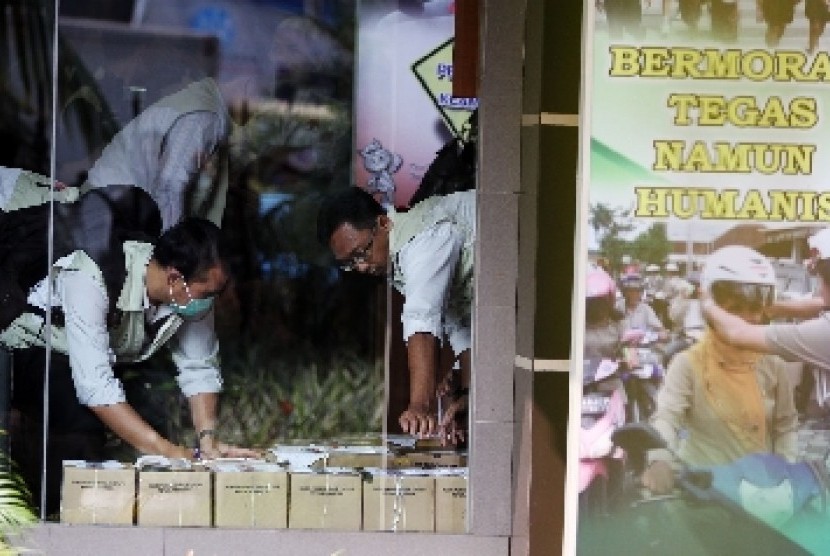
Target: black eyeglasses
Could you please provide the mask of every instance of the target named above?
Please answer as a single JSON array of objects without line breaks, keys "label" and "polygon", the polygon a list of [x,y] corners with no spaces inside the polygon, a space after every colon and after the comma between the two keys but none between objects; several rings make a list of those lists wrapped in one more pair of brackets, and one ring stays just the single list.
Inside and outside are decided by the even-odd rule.
[{"label": "black eyeglasses", "polygon": [[374,240],[376,236],[377,225],[372,227],[370,239],[364,247],[354,250],[348,259],[338,261],[339,267],[345,271],[350,271],[355,269],[360,264],[365,263],[368,259],[372,249]]}]

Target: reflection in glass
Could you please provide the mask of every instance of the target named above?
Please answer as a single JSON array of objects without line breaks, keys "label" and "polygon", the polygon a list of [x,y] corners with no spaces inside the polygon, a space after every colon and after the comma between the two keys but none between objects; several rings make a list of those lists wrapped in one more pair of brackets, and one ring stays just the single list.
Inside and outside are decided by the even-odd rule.
[{"label": "reflection in glass", "polygon": [[[386,282],[378,273],[343,273],[316,236],[315,225],[322,199],[333,192],[352,190],[353,134],[354,6],[347,2],[136,2],[129,13],[92,0],[72,3],[59,18],[56,137],[49,145],[50,83],[47,72],[13,79],[3,101],[39,105],[26,125],[14,125],[12,108],[0,115],[0,131],[14,128],[13,148],[0,163],[3,239],[31,236],[37,241],[21,251],[34,260],[23,282],[11,274],[17,305],[3,305],[10,318],[0,329],[0,341],[14,349],[11,450],[45,517],[57,517],[62,460],[134,460],[139,453],[160,453],[171,457],[251,455],[247,448],[264,449],[296,439],[349,439],[357,444],[383,428],[383,359],[386,330]],[[424,162],[412,177],[434,176],[416,208],[396,211],[388,180],[375,180],[398,230],[417,237],[422,216],[435,220],[442,211],[456,214],[458,223],[443,291],[430,297],[444,317],[430,333],[430,343],[447,334],[466,371],[469,362],[472,253],[475,235],[474,192],[436,197],[473,186],[474,169],[466,164],[464,186],[451,185],[443,166]],[[404,255],[403,236],[390,238],[381,231],[349,256],[356,267],[375,258],[419,261]],[[462,384],[442,384],[449,396],[435,400],[436,383],[427,386],[430,410],[453,412],[446,404],[466,399],[467,373]],[[404,169],[400,157],[388,161],[363,147],[361,153],[394,174]],[[439,134],[445,162],[464,145]],[[395,278],[413,285],[427,276],[396,273]],[[451,29],[448,4],[441,2],[443,30]],[[404,323],[418,296],[409,288]],[[45,42],[39,46],[43,68],[51,50]],[[467,460],[455,455],[443,460],[460,466]],[[52,22],[43,19],[42,36],[49,36]],[[46,459],[43,463],[43,430],[48,431]],[[19,63],[32,63],[33,56],[18,54]],[[449,478],[466,483],[464,473]]]},{"label": "reflection in glass", "polygon": [[[217,370],[210,344],[213,316],[195,320],[203,331],[201,347],[180,342],[183,333],[166,333],[176,351],[159,350],[153,357],[127,357],[116,347],[124,328],[124,289],[114,286],[106,297],[116,307],[100,326],[109,332],[96,341],[116,349],[112,376],[107,360],[98,364],[107,387],[79,390],[75,358],[60,355],[63,346],[54,341],[50,374],[50,408],[46,514],[56,512],[61,460],[113,458],[129,462],[138,452],[165,450],[138,442],[114,420],[107,429],[87,406],[120,407],[100,392],[121,391],[146,428],[157,431],[169,452],[195,446],[226,456],[228,445],[264,447],[288,437],[321,438],[380,429],[382,386],[380,327],[371,316],[379,315],[378,280],[340,274],[313,235],[314,214],[322,192],[349,186],[353,6],[324,2],[319,11],[278,2],[142,4],[128,22],[108,19],[89,2],[89,11],[60,18],[60,75],[76,77],[59,82],[61,116],[55,148],[55,176],[81,201],[117,187],[138,186],[159,206],[163,230],[178,230],[176,223],[196,215],[219,223],[230,245],[226,268],[233,279],[225,288],[224,265],[187,275],[180,261],[147,265],[144,311],[149,329],[136,332],[139,353],[165,343],[163,323],[157,333],[153,325],[177,316],[147,316],[190,301],[212,299],[222,359],[223,401],[214,420],[210,403],[202,407],[192,401],[217,389],[198,377]],[[15,354],[14,449],[36,495],[39,488],[43,377],[43,351],[27,350]],[[101,242],[122,253],[123,243],[99,226]],[[48,176],[48,167],[8,160],[9,168],[19,165]]]},{"label": "reflection in glass", "polygon": [[[355,186],[330,197],[323,203],[318,219],[318,236],[321,242],[330,247],[337,261],[345,267],[373,276],[389,274],[390,283],[404,298],[400,316],[409,364],[409,401],[398,420],[403,432],[423,436],[441,435],[442,444],[455,444],[456,439],[463,439],[466,428],[467,393],[470,379],[471,317],[473,290],[473,263],[476,232],[476,191],[470,190],[429,197],[405,211],[387,209],[368,191]],[[459,372],[441,372],[439,365],[439,342],[446,337],[458,361]]]}]

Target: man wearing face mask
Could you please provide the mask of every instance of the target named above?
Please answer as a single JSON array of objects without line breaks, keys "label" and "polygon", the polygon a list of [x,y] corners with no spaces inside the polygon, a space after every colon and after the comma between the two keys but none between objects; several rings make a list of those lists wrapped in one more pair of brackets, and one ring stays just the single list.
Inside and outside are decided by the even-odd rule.
[{"label": "man wearing face mask", "polygon": [[[73,388],[78,402],[125,442],[141,453],[187,458],[255,455],[250,451],[219,442],[215,436],[217,399],[222,383],[218,363],[218,344],[214,331],[213,300],[228,284],[227,253],[217,226],[204,219],[186,218],[155,239],[138,233],[121,233],[124,221],[141,220],[143,229],[161,229],[161,220],[154,202],[139,188],[120,186],[90,192],[67,209],[92,205],[86,214],[79,212],[56,216],[56,242],[51,285],[47,277],[33,278],[34,272],[8,249],[0,250],[3,277],[0,283],[3,308],[0,312],[0,345],[15,351],[46,346],[46,312],[51,313],[52,365],[50,369],[50,395],[60,397],[61,384]],[[122,383],[116,376],[115,366],[143,362],[165,345],[169,345],[178,373],[176,381],[188,400],[199,445],[186,447],[173,444],[156,431],[128,403]],[[23,224],[39,220],[28,213],[44,207],[33,207],[1,215],[0,232],[3,242],[25,243],[24,236],[14,236]],[[36,404],[42,403],[42,389],[32,386],[33,395],[15,391],[21,413],[37,418]],[[50,401],[50,426],[64,426],[63,415],[80,416],[80,412],[60,405],[71,405],[64,396],[60,402]],[[102,206],[109,206],[118,225],[101,234],[108,224],[90,220],[103,213]],[[16,376],[37,371],[35,359],[18,361],[15,356]],[[62,357],[71,370],[71,379],[59,376]],[[64,241],[84,248],[64,249]],[[118,193],[99,200],[104,190]],[[94,445],[85,454],[95,456]]]}]

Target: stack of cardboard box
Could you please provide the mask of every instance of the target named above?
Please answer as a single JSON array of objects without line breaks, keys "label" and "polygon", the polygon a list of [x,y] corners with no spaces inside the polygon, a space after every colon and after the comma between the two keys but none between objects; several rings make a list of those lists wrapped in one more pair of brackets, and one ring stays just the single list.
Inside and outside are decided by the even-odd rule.
[{"label": "stack of cardboard box", "polygon": [[386,446],[288,446],[271,453],[281,461],[217,460],[193,463],[185,460],[141,459],[135,466],[116,463],[65,462],[61,519],[65,523],[103,524],[137,524],[141,526],[324,529],[351,531],[434,531],[448,533],[466,532],[467,469],[465,455],[450,452],[393,450]]}]

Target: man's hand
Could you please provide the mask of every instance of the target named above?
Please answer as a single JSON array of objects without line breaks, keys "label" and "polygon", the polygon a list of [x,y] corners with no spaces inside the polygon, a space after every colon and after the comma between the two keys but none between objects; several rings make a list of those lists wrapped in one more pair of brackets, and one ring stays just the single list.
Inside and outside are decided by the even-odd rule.
[{"label": "man's hand", "polygon": [[253,449],[244,448],[219,442],[214,442],[210,447],[200,449],[202,459],[233,458],[262,458],[262,452]]},{"label": "man's hand", "polygon": [[674,489],[674,472],[670,464],[665,461],[658,460],[652,463],[641,476],[641,481],[644,487],[653,493],[659,495],[668,494]]},{"label": "man's hand", "polygon": [[211,459],[228,457],[233,458],[242,458],[247,457],[256,458],[263,457],[259,451],[226,444],[217,440],[215,436],[217,405],[218,401],[216,393],[201,393],[190,397],[189,401],[193,423],[199,439],[199,449],[201,457],[205,459]]},{"label": "man's hand", "polygon": [[451,402],[445,410],[441,423],[439,425],[439,432],[442,446],[455,446],[459,443],[465,441],[466,431],[466,427],[464,426],[466,411],[468,407],[469,394],[463,394]]},{"label": "man's hand", "polygon": [[437,428],[436,416],[427,406],[411,405],[403,412],[399,418],[399,423],[404,433],[406,433],[421,437],[426,437],[431,435],[436,432]]}]

